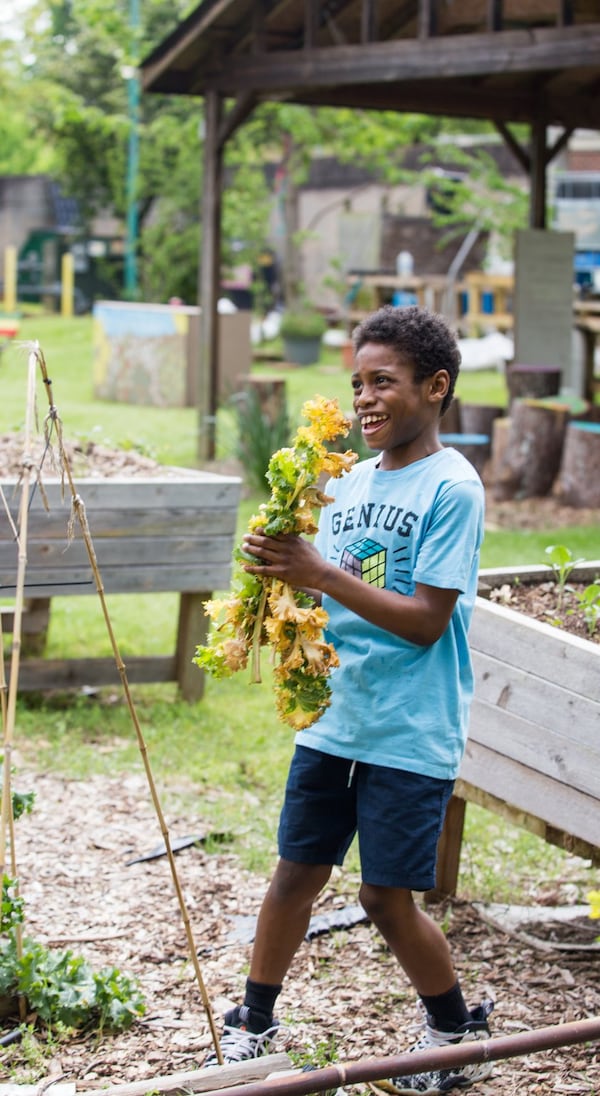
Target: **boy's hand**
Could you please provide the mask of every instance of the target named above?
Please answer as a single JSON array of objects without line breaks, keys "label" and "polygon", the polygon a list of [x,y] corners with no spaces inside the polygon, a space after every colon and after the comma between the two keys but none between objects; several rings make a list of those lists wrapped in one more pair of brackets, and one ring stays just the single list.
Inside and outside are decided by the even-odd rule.
[{"label": "boy's hand", "polygon": [[243,540],[242,547],[244,552],[256,557],[256,564],[244,564],[244,569],[250,573],[278,578],[297,588],[311,588],[320,589],[319,583],[321,574],[327,566],[315,546],[300,536],[289,534],[273,536],[265,535],[259,531],[246,533]]}]

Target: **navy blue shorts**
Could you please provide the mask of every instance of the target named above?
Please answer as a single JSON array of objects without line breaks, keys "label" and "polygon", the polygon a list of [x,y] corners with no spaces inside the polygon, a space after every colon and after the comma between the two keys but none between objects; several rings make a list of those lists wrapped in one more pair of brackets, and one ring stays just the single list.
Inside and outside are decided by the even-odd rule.
[{"label": "navy blue shorts", "polygon": [[447,805],[453,789],[453,781],[439,779],[402,770],[339,758],[310,748],[297,746],[290,767],[278,833],[280,857],[297,863],[341,865],[354,836],[358,833],[362,879],[367,884],[423,891],[434,888],[437,848]]}]

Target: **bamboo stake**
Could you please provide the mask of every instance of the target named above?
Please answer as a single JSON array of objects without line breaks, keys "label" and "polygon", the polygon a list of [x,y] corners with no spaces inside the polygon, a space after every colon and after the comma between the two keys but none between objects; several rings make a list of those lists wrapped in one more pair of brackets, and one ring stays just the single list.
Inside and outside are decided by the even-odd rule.
[{"label": "bamboo stake", "polygon": [[[9,836],[12,878],[17,879],[17,869],[12,798],[11,776],[20,660],[25,576],[27,560],[27,541],[30,479],[33,462],[30,451],[35,410],[35,382],[37,367],[37,355],[33,350],[28,357],[28,375],[23,455],[22,459],[21,490],[17,543],[18,547],[17,572],[10,673],[7,698],[5,691],[3,640],[0,651],[2,670],[3,772],[0,823],[0,881],[6,873],[6,832]],[[23,939],[21,925],[15,925],[15,943],[18,957],[22,957]],[[22,1021],[25,1017],[25,999],[19,995],[19,1013]],[[18,880],[15,884],[16,895],[20,894]]]},{"label": "bamboo stake", "polygon": [[79,523],[92,571],[114,657],[139,747],[155,811],[163,838],[173,881],[185,930],[190,955],[208,1022],[218,1062],[222,1065],[223,1059],[209,999],[200,967],[186,904],[178,875],[167,826],[158,796],[145,741],[130,689],[125,666],[122,660],[106,602],[105,593],[87,520],[84,502],[78,494],[74,483],[69,459],[64,447],[61,420],[53,400],[52,383],[48,376],[45,357],[36,343],[35,352],[47,394],[49,409],[44,425],[48,441],[53,428],[56,432],[61,472],[66,478],[71,495],[72,511],[71,525],[76,518]]}]

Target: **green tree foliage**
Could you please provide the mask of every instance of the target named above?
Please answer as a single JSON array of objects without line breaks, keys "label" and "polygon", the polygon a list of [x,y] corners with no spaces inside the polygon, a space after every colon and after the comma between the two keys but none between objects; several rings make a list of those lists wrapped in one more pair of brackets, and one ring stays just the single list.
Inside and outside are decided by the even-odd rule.
[{"label": "green tree foliage", "polygon": [[[136,64],[185,17],[191,0],[146,0],[139,4],[139,27],[132,26],[130,0],[33,0],[24,18],[23,38],[0,45],[0,93],[13,108],[0,116],[0,172],[47,172],[62,182],[64,191],[77,199],[86,225],[96,213],[109,210],[123,219],[127,208],[127,159],[131,122],[127,88]],[[298,249],[305,238],[298,225],[298,188],[307,178],[311,159],[322,154],[369,167],[387,185],[418,179],[404,165],[405,150],[415,144],[434,145],[441,136],[475,127],[475,123],[393,112],[303,107],[280,103],[261,104],[227,144],[225,154],[225,188],[223,198],[223,264],[226,269],[241,261],[254,264],[268,237],[273,200],[282,226],[285,298],[290,302],[303,297]],[[165,300],[175,295],[190,303],[196,299],[202,180],[202,102],[192,97],[141,95],[139,110],[139,168],[137,184],[141,291],[148,300]],[[464,182],[444,185],[444,222],[455,234],[475,224],[483,228],[524,223],[523,198],[506,184],[489,158],[470,156],[456,148],[457,166],[464,171]],[[265,173],[265,162],[276,167],[275,194],[270,191]],[[447,160],[449,149],[447,141],[442,151]]]}]

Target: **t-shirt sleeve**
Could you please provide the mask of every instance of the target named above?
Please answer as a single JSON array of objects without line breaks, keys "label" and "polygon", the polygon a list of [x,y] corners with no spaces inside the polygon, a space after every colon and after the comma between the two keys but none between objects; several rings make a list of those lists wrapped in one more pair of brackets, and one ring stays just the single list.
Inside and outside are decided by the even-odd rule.
[{"label": "t-shirt sleeve", "polygon": [[478,555],[483,535],[484,497],[481,482],[465,480],[448,486],[439,493],[419,549],[413,576],[415,582],[465,592],[472,574],[474,560]]}]

